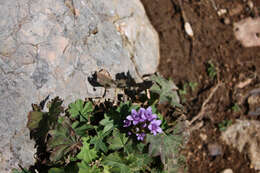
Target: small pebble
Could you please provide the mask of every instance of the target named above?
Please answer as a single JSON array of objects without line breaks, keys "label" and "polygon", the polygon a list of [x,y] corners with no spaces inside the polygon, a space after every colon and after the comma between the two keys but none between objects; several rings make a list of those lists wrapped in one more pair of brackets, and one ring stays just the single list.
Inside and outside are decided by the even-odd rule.
[{"label": "small pebble", "polygon": [[254,5],[252,1],[251,0],[247,2],[248,7],[251,9],[253,9]]},{"label": "small pebble", "polygon": [[230,169],[226,169],[220,173],[233,173],[233,170],[229,168]]},{"label": "small pebble", "polygon": [[229,25],[231,23],[230,19],[226,17],[225,19],[224,17],[224,24]]},{"label": "small pebble", "polygon": [[227,13],[227,9],[222,9],[218,10],[217,14],[219,15],[217,16],[221,16]]},{"label": "small pebble", "polygon": [[206,141],[207,137],[207,135],[202,133],[199,135],[202,140],[205,141]]},{"label": "small pebble", "polygon": [[223,151],[222,153],[222,148],[219,144],[215,143],[211,144],[209,144],[208,147],[209,155],[214,156],[222,155]]},{"label": "small pebble", "polygon": [[191,23],[185,22],[184,29],[185,27],[185,32],[191,37],[195,36],[194,35],[192,28],[190,24]]}]

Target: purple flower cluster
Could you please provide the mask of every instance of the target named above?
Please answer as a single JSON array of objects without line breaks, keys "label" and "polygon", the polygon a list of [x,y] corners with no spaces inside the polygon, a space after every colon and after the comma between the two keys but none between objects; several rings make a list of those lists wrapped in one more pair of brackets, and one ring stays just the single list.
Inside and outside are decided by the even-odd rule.
[{"label": "purple flower cluster", "polygon": [[147,135],[145,134],[151,132],[154,136],[155,135],[158,133],[162,133],[162,129],[160,128],[161,122],[161,120],[157,120],[157,115],[152,113],[152,108],[150,107],[146,108],[148,109],[140,108],[137,113],[136,109],[132,109],[131,114],[132,115],[128,115],[124,121],[124,126],[122,127],[133,127],[129,133],[127,134],[136,134],[137,138],[137,140],[139,140],[143,141],[145,136]]}]

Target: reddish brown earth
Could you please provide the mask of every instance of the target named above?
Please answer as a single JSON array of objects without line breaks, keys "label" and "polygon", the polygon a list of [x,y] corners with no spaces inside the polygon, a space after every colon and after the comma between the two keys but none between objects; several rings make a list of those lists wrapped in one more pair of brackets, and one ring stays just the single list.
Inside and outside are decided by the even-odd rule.
[{"label": "reddish brown earth", "polygon": [[[255,6],[254,10],[249,8],[246,1],[240,0],[182,0],[182,9],[177,0],[142,0],[146,11],[151,22],[159,34],[160,40],[160,50],[161,58],[160,60],[159,71],[164,77],[173,79],[176,84],[182,89],[185,83],[194,82],[198,84],[195,90],[187,89],[187,93],[183,97],[187,100],[183,103],[187,109],[186,116],[187,120],[192,120],[201,110],[202,105],[217,85],[219,85],[212,97],[207,103],[207,108],[204,113],[202,118],[195,122],[203,121],[203,125],[200,129],[193,131],[185,149],[187,160],[188,172],[195,173],[203,173],[220,172],[227,168],[231,168],[236,173],[244,173],[257,172],[250,167],[250,162],[246,153],[240,153],[236,150],[226,145],[219,139],[220,133],[218,126],[223,120],[248,119],[256,119],[260,120],[259,116],[253,116],[248,115],[248,105],[243,102],[243,98],[252,90],[260,87],[260,47],[244,48],[239,41],[235,39],[233,31],[233,23],[250,16],[255,18],[260,12],[260,1],[256,0],[252,1]],[[184,12],[193,29],[194,35],[193,40],[185,33],[183,25],[183,14],[180,12]],[[220,155],[214,157],[210,155],[208,147],[211,143],[216,143],[223,148]],[[210,62],[214,65],[217,73],[215,78],[210,77],[207,71]],[[227,9],[228,13],[222,16],[218,16],[217,11],[220,9]],[[231,109],[234,104],[238,104],[241,109],[237,112]],[[241,89],[238,85],[246,81],[251,81]],[[203,141],[199,135],[204,134],[208,137]],[[214,2],[218,10],[214,9],[214,6],[212,2]]]}]

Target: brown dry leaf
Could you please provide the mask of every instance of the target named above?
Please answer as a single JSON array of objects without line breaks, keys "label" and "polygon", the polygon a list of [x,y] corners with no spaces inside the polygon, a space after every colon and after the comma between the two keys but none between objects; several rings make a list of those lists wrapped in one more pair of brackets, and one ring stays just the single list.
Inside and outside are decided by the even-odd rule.
[{"label": "brown dry leaf", "polygon": [[233,24],[235,25],[234,26],[233,28],[235,36],[237,40],[241,41],[242,45],[246,47],[251,47],[260,46],[260,17],[254,19],[250,17]]},{"label": "brown dry leaf", "polygon": [[97,81],[98,83],[106,88],[114,87],[114,88],[116,87],[116,83],[115,82],[112,78],[108,71],[104,69],[102,69],[98,72],[97,73]]},{"label": "brown dry leaf", "polygon": [[236,86],[236,87],[240,89],[245,87],[249,85],[253,80],[254,79],[249,78],[244,81],[239,82]]}]

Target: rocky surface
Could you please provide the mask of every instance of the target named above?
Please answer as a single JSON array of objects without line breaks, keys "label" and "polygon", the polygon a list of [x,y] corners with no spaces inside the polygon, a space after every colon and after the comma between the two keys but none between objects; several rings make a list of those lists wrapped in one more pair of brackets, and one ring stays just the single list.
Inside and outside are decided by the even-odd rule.
[{"label": "rocky surface", "polygon": [[232,146],[238,149],[239,152],[245,151],[248,155],[251,162],[251,166],[257,170],[260,170],[260,142],[259,144],[260,138],[260,125],[259,121],[251,120],[237,120],[237,122],[229,127],[228,128],[225,132],[223,132],[221,137],[227,144]]},{"label": "rocky surface", "polygon": [[143,7],[139,0],[81,0],[77,1],[69,0],[60,1],[54,0],[9,0],[0,2],[1,11],[0,32],[0,136],[0,173],[10,172],[10,168],[16,167],[20,164],[26,167],[34,162],[33,156],[34,152],[33,148],[34,144],[29,139],[29,134],[26,128],[27,117],[27,113],[30,109],[32,103],[38,103],[48,95],[52,97],[59,96],[64,99],[66,104],[78,98],[93,97],[100,96],[104,93],[102,88],[93,89],[88,80],[95,70],[106,69],[111,75],[114,78],[117,73],[128,72],[138,81],[142,75],[155,72],[159,61],[159,55],[158,36],[148,20]]}]

